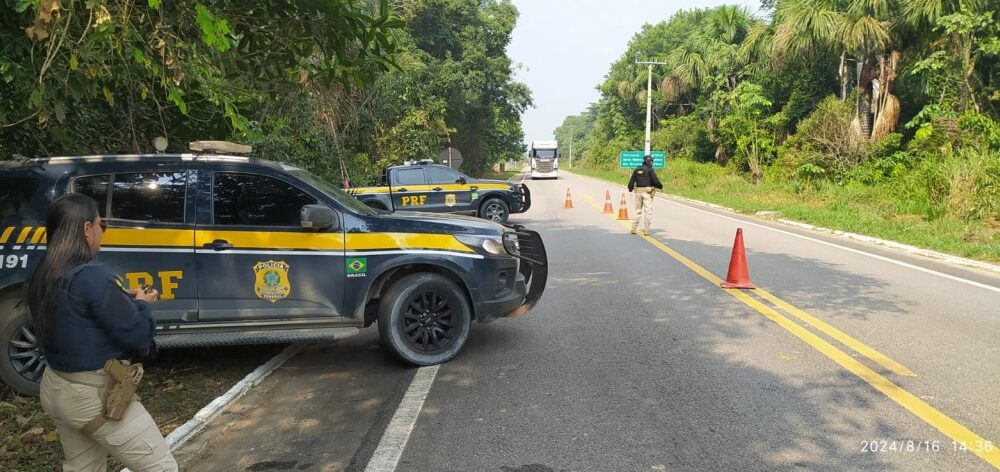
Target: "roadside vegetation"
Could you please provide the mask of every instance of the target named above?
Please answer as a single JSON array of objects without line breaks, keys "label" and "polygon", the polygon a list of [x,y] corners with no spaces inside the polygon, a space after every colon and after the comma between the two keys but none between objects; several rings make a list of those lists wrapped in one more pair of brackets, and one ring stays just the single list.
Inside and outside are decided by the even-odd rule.
[{"label": "roadside vegetation", "polygon": [[866,0],[775,0],[763,2],[766,10],[756,17],[741,7],[729,6],[680,12],[667,21],[642,28],[599,86],[601,98],[583,113],[567,117],[554,135],[583,152],[575,171],[620,180],[626,175],[618,169],[618,151],[643,149],[647,69],[635,59],[667,62],[654,68],[652,148],[667,152],[668,164],[663,177],[668,192],[747,211],[772,210],[784,218],[890,239],[974,258],[1000,262],[1000,52],[1000,14],[993,3],[983,0],[874,1]]},{"label": "roadside vegetation", "polygon": [[349,177],[352,186],[371,184],[381,168],[410,159],[434,158],[450,144],[463,152],[462,170],[477,176],[499,161],[520,157],[524,150],[520,114],[532,102],[526,86],[512,79],[512,64],[505,51],[519,12],[508,0],[423,0],[227,1],[211,2],[144,0],[139,2],[116,0],[0,0],[0,159],[119,152],[153,152],[153,138],[166,136],[170,152],[186,152],[189,140],[224,139],[252,145],[259,157],[300,164],[335,183]]}]

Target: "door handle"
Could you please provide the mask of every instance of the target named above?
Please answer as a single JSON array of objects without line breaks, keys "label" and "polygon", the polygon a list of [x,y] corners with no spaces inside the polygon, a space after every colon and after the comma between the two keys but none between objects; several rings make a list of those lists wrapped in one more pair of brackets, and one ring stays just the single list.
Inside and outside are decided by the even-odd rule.
[{"label": "door handle", "polygon": [[405,192],[408,190],[404,187],[396,189],[397,192]]},{"label": "door handle", "polygon": [[233,245],[225,240],[217,239],[209,243],[204,243],[203,247],[212,249],[217,251],[229,249],[233,248]]},{"label": "door handle", "polygon": [[444,190],[443,189],[442,187],[435,187],[431,190],[438,191]]}]

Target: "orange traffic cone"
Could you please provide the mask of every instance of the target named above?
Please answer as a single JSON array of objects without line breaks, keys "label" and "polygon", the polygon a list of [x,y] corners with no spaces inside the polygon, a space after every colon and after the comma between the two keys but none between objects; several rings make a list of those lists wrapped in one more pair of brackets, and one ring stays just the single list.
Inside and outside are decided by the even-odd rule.
[{"label": "orange traffic cone", "polygon": [[724,288],[749,289],[757,288],[750,280],[746,258],[743,237],[742,228],[738,228],[736,235],[727,277],[727,280],[720,285]]},{"label": "orange traffic cone", "polygon": [[606,197],[604,205],[603,212],[605,214],[613,214],[614,210],[612,204],[609,190],[606,190]]},{"label": "orange traffic cone", "polygon": [[627,202],[625,193],[622,193],[622,196],[617,220],[629,220],[627,208]]},{"label": "orange traffic cone", "polygon": [[566,197],[564,205],[564,208],[569,209],[575,208],[574,207],[572,202],[570,188],[567,188]]}]

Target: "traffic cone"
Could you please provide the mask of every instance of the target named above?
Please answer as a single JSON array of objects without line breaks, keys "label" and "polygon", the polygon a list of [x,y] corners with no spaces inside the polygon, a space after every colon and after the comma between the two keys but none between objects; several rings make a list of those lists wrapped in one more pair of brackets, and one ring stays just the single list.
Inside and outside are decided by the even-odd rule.
[{"label": "traffic cone", "polygon": [[622,193],[622,196],[617,220],[629,220],[629,217],[627,209],[627,202],[625,193]]},{"label": "traffic cone", "polygon": [[570,188],[567,188],[566,197],[564,205],[564,208],[569,209],[575,208],[574,207],[572,202]]},{"label": "traffic cone", "polygon": [[736,235],[727,277],[727,280],[720,285],[724,288],[749,289],[757,288],[750,280],[746,258],[743,237],[742,228],[738,228]]},{"label": "traffic cone", "polygon": [[613,214],[614,210],[612,204],[609,190],[606,190],[606,197],[604,205],[603,212],[605,214]]}]

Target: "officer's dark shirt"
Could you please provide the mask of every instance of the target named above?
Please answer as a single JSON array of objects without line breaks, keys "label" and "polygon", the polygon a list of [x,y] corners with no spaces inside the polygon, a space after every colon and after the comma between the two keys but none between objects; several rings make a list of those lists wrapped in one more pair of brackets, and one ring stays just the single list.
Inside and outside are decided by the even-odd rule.
[{"label": "officer's dark shirt", "polygon": [[636,187],[654,187],[658,189],[663,189],[662,185],[655,173],[652,167],[645,164],[634,169],[628,184],[628,189],[631,193]]},{"label": "officer's dark shirt", "polygon": [[64,282],[57,292],[57,308],[51,340],[45,343],[44,349],[47,362],[53,369],[64,372],[77,372],[101,369],[108,359],[128,359],[132,353],[149,348],[155,334],[155,325],[148,303],[132,299],[125,291],[116,275],[103,265],[94,263],[76,267],[68,272]]}]

